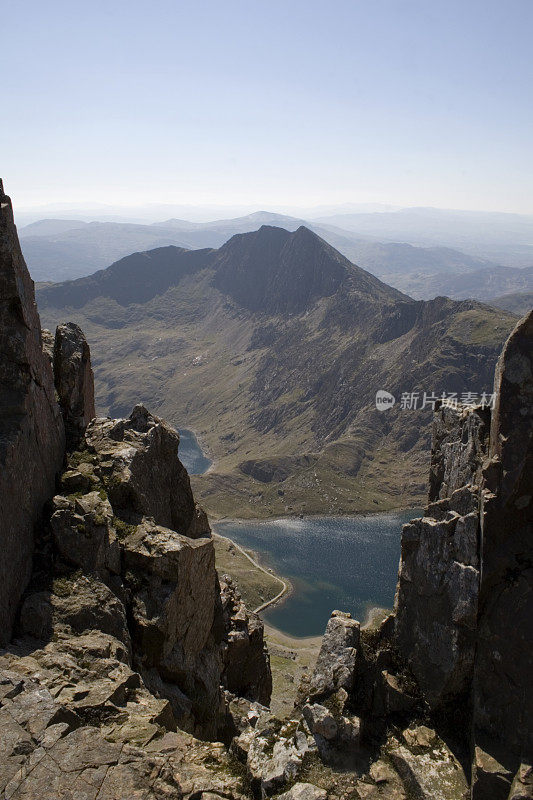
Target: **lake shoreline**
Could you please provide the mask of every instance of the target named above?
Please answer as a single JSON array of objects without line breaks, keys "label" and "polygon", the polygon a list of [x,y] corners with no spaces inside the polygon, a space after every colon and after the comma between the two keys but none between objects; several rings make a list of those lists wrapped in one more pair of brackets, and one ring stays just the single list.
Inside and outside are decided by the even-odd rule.
[{"label": "lake shoreline", "polygon": [[271,599],[266,601],[255,609],[253,609],[253,613],[258,614],[267,609],[275,605],[281,605],[291,596],[294,591],[294,587],[289,579],[271,568],[261,563],[261,554],[249,548],[244,548],[230,537],[221,534],[212,526],[212,531],[216,536],[229,542],[247,558],[254,567],[273,578],[279,581],[282,587],[281,591]]},{"label": "lake shoreline", "polygon": [[[310,520],[332,520],[336,519],[347,520],[358,518],[367,518],[406,512],[412,510],[409,506],[393,508],[379,511],[364,511],[345,514],[329,514],[325,513],[300,515],[298,514],[274,515],[266,517],[217,517],[210,514],[210,522],[212,526],[219,524],[259,524],[263,523],[270,524],[286,520],[292,522],[299,520],[303,522]],[[419,516],[422,516],[424,511],[421,507]]]},{"label": "lake shoreline", "polygon": [[[215,534],[229,542],[260,570],[276,578],[281,590],[278,594],[273,587],[264,602],[252,609],[261,614],[265,624],[296,640],[322,635],[331,612],[336,609],[348,612],[361,623],[361,628],[373,630],[391,613],[396,585],[402,525],[421,515],[420,507],[393,512],[378,511],[367,514],[329,515],[310,515],[306,517],[275,517],[269,520],[258,519],[254,522],[239,518],[212,521],[212,527]],[[290,582],[292,591],[282,591]]]}]

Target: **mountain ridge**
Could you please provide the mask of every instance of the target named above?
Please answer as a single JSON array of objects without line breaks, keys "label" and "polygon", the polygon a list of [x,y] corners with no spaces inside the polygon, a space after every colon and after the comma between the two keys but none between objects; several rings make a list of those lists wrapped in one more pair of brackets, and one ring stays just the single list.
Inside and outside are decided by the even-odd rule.
[{"label": "mountain ridge", "polygon": [[[411,412],[399,407],[403,392],[427,393],[488,391],[499,347],[517,318],[472,300],[458,302],[445,298],[417,302],[352,264],[311,231],[290,232],[267,226],[254,233],[237,235],[219,250],[177,252],[176,261],[198,260],[193,269],[162,266],[161,293],[151,291],[139,303],[125,304],[136,284],[127,270],[128,258],[108,269],[108,275],[123,270],[119,296],[102,290],[103,280],[81,306],[66,305],[68,290],[82,291],[85,279],[37,290],[42,320],[49,326],[67,315],[82,326],[99,356],[95,363],[98,403],[101,411],[119,416],[139,398],[177,425],[198,431],[216,465],[196,482],[196,490],[211,514],[235,516],[266,516],[275,514],[356,512],[417,505],[423,492],[429,439],[430,407]],[[397,405],[384,414],[376,410],[375,393],[382,388],[397,396]],[[129,257],[142,270],[151,253]],[[265,475],[284,476],[264,482],[260,477]]]},{"label": "mountain ridge", "polygon": [[[272,226],[263,226],[254,233],[236,234],[218,250],[207,248],[189,250],[172,245],[126,256],[105,269],[97,271],[93,275],[44,287],[39,290],[39,296],[44,304],[63,303],[81,307],[85,302],[98,296],[99,291],[123,305],[133,302],[144,302],[174,285],[187,273],[207,269],[215,271],[215,285],[232,296],[238,302],[249,304],[253,294],[256,311],[267,287],[262,281],[269,277],[271,292],[276,282],[286,280],[273,302],[287,301],[287,277],[292,276],[296,283],[313,278],[317,283],[316,288],[309,287],[308,300],[322,296],[320,292],[339,288],[341,281],[357,276],[361,285],[398,299],[406,296],[386,285],[369,273],[354,265],[315,233],[301,225],[294,233]],[[311,254],[315,258],[314,273],[298,274],[299,265],[309,263],[304,259]],[[302,300],[292,296],[293,309],[299,308]],[[132,280],[141,282],[141,286],[132,286]],[[276,265],[274,272],[269,271],[269,266]],[[289,270],[286,276],[282,275],[285,268]],[[304,248],[307,255],[302,258]]]}]

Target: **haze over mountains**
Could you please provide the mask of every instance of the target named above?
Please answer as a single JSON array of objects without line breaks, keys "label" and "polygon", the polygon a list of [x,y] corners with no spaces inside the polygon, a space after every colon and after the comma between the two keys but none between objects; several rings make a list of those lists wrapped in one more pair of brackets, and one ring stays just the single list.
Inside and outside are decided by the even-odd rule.
[{"label": "haze over mountains", "polygon": [[531,266],[533,254],[533,216],[493,212],[464,211],[429,208],[406,208],[378,214],[361,213],[328,215],[315,220],[320,224],[334,225],[359,235],[390,241],[405,241],[418,246],[449,246],[479,257],[518,267]]},{"label": "haze over mountains", "polygon": [[[430,299],[441,294],[459,299],[470,297],[487,301],[503,294],[533,290],[532,267],[533,253],[524,242],[533,241],[533,223],[530,218],[517,215],[477,214],[470,212],[448,212],[430,209],[406,209],[402,210],[327,216],[320,222],[269,212],[261,211],[236,218],[197,222],[173,218],[150,224],[103,221],[86,222],[78,219],[44,219],[31,223],[20,231],[23,250],[36,281],[59,281],[88,275],[128,254],[171,244],[192,249],[220,246],[235,234],[254,231],[264,224],[295,230],[303,224],[320,235],[348,258],[392,285],[418,299]],[[496,243],[501,260],[497,262],[488,258]],[[457,241],[468,253],[456,249]],[[347,225],[345,230],[332,222]],[[397,240],[387,241],[393,233]],[[384,241],[374,238],[379,233]]]},{"label": "haze over mountains", "polygon": [[397,405],[383,414],[375,409],[375,393],[382,388],[400,398],[403,393],[434,394],[490,391],[496,357],[516,317],[470,300],[459,302],[442,298],[426,302],[413,300],[355,265],[305,225],[292,232],[266,225],[257,231],[237,234],[218,249],[186,250],[173,245],[131,255],[92,276],[39,289],[38,300],[43,324],[50,327],[66,317],[82,324],[94,351],[99,409],[117,415],[140,399],[178,425],[196,429],[216,460],[215,469],[197,480],[197,490],[211,513],[253,516],[301,512],[375,510],[409,505],[420,501],[426,476],[431,408],[408,410]]}]

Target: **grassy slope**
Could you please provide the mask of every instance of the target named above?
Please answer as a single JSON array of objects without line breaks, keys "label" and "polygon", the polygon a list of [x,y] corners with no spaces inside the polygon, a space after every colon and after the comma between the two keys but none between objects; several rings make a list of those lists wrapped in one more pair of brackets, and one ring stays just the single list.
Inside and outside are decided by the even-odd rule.
[{"label": "grassy slope", "polygon": [[[207,274],[183,279],[180,284],[142,306],[121,306],[111,299],[96,299],[82,309],[40,310],[45,328],[71,318],[83,327],[91,347],[96,376],[97,404],[100,412],[123,416],[139,401],[177,426],[195,429],[216,463],[212,472],[193,481],[195,494],[213,517],[260,517],[298,513],[351,513],[414,506],[424,498],[428,466],[430,412],[402,412],[397,407],[381,415],[373,407],[376,388],[385,388],[397,394],[410,389],[490,390],[495,359],[516,318],[506,312],[477,305],[447,308],[446,301],[428,308],[429,320],[399,336],[392,332],[384,342],[365,339],[367,323],[354,316],[352,307],[337,301],[320,301],[311,311],[284,319],[258,317],[232,306],[210,285]],[[238,468],[243,462],[257,460],[281,471],[281,479],[258,481]],[[368,326],[383,323],[369,318]],[[463,373],[470,375],[467,386]]]}]

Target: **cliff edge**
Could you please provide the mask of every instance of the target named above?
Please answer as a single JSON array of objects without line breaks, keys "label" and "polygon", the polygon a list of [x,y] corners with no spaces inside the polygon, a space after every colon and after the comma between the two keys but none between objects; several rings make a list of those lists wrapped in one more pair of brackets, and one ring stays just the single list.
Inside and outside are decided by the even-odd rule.
[{"label": "cliff edge", "polygon": [[39,318],[35,301],[34,287],[21,252],[10,198],[6,196],[0,179],[0,491],[0,540],[3,548],[0,563],[0,644],[5,644],[10,638],[20,597],[30,578],[34,545],[34,529],[41,519],[45,502],[53,495],[56,477],[62,468],[65,440],[63,420],[55,396],[53,376],[49,360],[44,353]]}]

